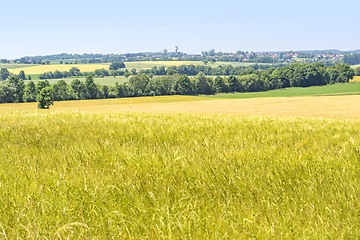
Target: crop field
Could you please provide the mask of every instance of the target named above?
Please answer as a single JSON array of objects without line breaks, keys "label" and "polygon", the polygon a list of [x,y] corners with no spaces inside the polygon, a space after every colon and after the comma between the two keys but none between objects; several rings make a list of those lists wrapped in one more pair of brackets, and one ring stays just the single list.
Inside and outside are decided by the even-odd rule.
[{"label": "crop field", "polygon": [[360,82],[360,76],[354,76],[353,80],[352,81],[356,82]]},{"label": "crop field", "polygon": [[0,167],[0,239],[44,238],[95,239],[111,238],[118,239],[240,239],[261,238],[286,239],[291,238],[326,239],[356,239],[360,237],[359,201],[360,121],[354,120],[201,114],[147,113],[74,111],[54,110],[4,110],[0,111],[1,156]]},{"label": "crop field", "polygon": [[[78,110],[101,111],[115,111],[136,112],[159,113],[191,113],[214,114],[254,115],[275,116],[315,117],[330,118],[360,119],[360,95],[350,95],[346,96],[334,96],[280,97],[237,99],[219,99],[208,96],[168,96],[146,97],[128,98],[110,99],[55,102],[51,109],[56,110]],[[0,104],[0,109],[16,109],[20,110],[37,108],[37,103],[21,103],[19,104]]]},{"label": "crop field", "polygon": [[[110,77],[96,78],[94,78],[95,83],[98,83],[102,85],[113,86],[115,86],[116,81],[117,82],[120,84],[124,83],[128,81],[128,78],[122,76],[112,77],[108,76]],[[69,84],[75,79],[79,79],[81,81],[85,81],[85,77],[75,78],[63,78],[64,81]],[[48,82],[51,84],[57,83],[60,79],[48,79]],[[40,79],[42,80],[32,80],[35,84],[39,81],[43,81],[45,79]],[[26,80],[25,83],[26,84],[30,81]]]},{"label": "crop field", "polygon": [[224,95],[208,96],[165,96],[56,102],[49,110],[36,110],[37,103],[0,104],[0,138],[2,146],[0,150],[0,239],[46,238],[51,239],[101,239],[110,237],[116,239],[247,239],[251,238],[290,239],[355,239],[360,238],[360,175],[359,171],[360,155],[360,95],[342,95],[356,88],[357,82],[322,87],[300,88],[293,91],[305,91],[295,97],[286,97],[289,93],[282,93],[281,97],[268,97],[223,99]]},{"label": "crop field", "polygon": [[[26,75],[36,74],[40,74],[46,72],[52,71],[53,72],[57,70],[62,71],[69,71],[72,67],[76,67],[80,69],[80,71],[85,72],[92,72],[96,69],[100,69],[103,68],[108,69],[110,65],[110,62],[109,64],[105,63],[106,64],[60,64],[40,65],[33,65],[29,64],[25,66],[21,65],[18,67],[16,69],[14,65],[13,68],[9,69],[9,71],[15,74],[18,74],[23,69]],[[5,64],[3,66],[6,68],[8,68],[5,66],[10,64]]]}]

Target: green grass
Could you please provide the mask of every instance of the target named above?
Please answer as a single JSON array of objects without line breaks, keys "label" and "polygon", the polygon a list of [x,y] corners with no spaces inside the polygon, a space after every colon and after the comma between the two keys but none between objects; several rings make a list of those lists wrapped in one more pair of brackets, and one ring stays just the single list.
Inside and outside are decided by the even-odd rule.
[{"label": "green grass", "polygon": [[[2,68],[11,69],[15,69],[22,68],[19,70],[24,70],[24,71],[26,74],[25,70],[25,68],[30,67],[37,66],[41,66],[41,65],[25,64],[0,64],[0,69]],[[23,67],[24,69],[22,69]]]},{"label": "green grass", "polygon": [[1,157],[0,166],[0,238],[7,239],[63,239],[103,239],[107,238],[122,239],[269,239],[356,239],[360,237],[360,187],[359,183],[360,139],[359,121],[213,115],[121,113],[103,112],[30,111],[0,110]]},{"label": "green grass", "polygon": [[[115,77],[117,78],[112,77],[108,76],[110,77],[98,78],[94,78],[95,83],[98,83],[102,85],[113,86],[115,86],[116,81],[117,82],[120,84],[124,83],[128,81],[128,78],[121,76]],[[75,79],[75,77],[73,78],[66,78],[62,79],[67,83],[70,84]],[[48,79],[49,83],[52,84],[56,83],[61,79]],[[35,84],[39,81],[42,81],[46,79],[42,79],[40,80],[32,80]],[[76,78],[82,81],[85,81],[85,77],[80,77],[82,78]],[[30,81],[25,81],[25,85],[26,84]]]},{"label": "green grass", "polygon": [[360,83],[356,82],[357,83],[349,83],[337,84],[322,86],[316,86],[304,88],[298,88],[300,87],[274,90],[263,92],[245,93],[223,94],[219,94],[207,97],[218,98],[248,98],[271,97],[286,97],[309,96],[324,96],[347,95],[351,95],[356,94],[356,95],[360,94]]}]

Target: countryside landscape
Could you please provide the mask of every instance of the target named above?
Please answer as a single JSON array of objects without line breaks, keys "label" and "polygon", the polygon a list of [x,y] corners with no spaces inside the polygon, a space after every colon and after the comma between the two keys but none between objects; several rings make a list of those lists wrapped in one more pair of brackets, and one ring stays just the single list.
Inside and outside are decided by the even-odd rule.
[{"label": "countryside landscape", "polygon": [[[338,34],[350,29],[348,21],[356,21],[356,2],[345,14],[342,7],[324,6],[312,2],[296,3],[277,1],[273,2],[213,4],[186,2],[179,4],[159,1],[131,3],[83,1],[48,3],[37,0],[33,2],[4,3],[5,10],[17,8],[17,17],[4,28],[11,37],[0,37],[0,239],[360,239],[360,48],[356,40],[360,35],[353,30],[351,38],[328,34],[333,27],[342,24]],[[238,21],[240,9],[256,9],[256,16],[242,10],[242,21]],[[329,17],[324,11],[338,11],[338,18]],[[36,11],[42,11],[42,18],[32,15]],[[321,31],[313,21],[324,23]],[[12,16],[6,12],[4,20]],[[272,13],[281,11],[281,17]],[[16,30],[21,24],[23,32]],[[43,21],[50,16],[53,21]]]}]

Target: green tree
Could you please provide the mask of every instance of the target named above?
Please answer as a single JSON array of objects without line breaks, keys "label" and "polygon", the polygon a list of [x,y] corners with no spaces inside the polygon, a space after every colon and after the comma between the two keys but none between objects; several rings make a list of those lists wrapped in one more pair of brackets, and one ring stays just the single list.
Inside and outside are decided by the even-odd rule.
[{"label": "green tree", "polygon": [[21,79],[26,80],[26,78],[25,74],[23,70],[21,70],[18,76],[18,79]]},{"label": "green tree", "polygon": [[109,68],[109,70],[118,70],[122,68],[125,68],[125,64],[122,62],[112,62]]},{"label": "green tree", "polygon": [[349,64],[341,63],[335,65],[335,69],[338,71],[339,75],[337,82],[349,82],[350,79],[353,79],[354,74],[355,76],[354,69],[351,68]]},{"label": "green tree", "polygon": [[149,79],[146,74],[143,74],[139,76],[138,75],[132,76],[129,80],[130,86],[133,90],[134,94],[134,96],[140,96],[144,95],[145,91],[146,88],[148,83],[149,83]]},{"label": "green tree", "polygon": [[49,80],[44,80],[42,81],[38,81],[36,85],[37,94],[39,94],[42,89],[46,87],[50,87],[50,85],[48,81]]},{"label": "green tree", "polygon": [[0,82],[0,103],[10,103],[14,102],[14,95],[16,91],[16,87],[11,83],[7,80],[5,81]]},{"label": "green tree", "polygon": [[124,77],[128,78],[131,74],[127,69],[126,69],[124,73]]},{"label": "green tree", "polygon": [[190,95],[194,93],[194,88],[193,83],[188,76],[189,75],[184,74],[179,76],[178,76],[172,88],[171,93],[173,94],[186,95]]},{"label": "green tree", "polygon": [[5,68],[1,68],[0,73],[0,79],[1,81],[5,80],[10,76],[10,72]]},{"label": "green tree", "polygon": [[126,88],[124,84],[119,84],[117,81],[115,84],[115,93],[117,98],[120,98],[125,97],[125,92],[126,92],[125,88]]},{"label": "green tree", "polygon": [[227,87],[225,83],[225,82],[222,77],[218,76],[214,79],[214,83],[215,91],[218,92],[227,92]]},{"label": "green tree", "polygon": [[37,95],[38,107],[40,109],[49,109],[52,104],[53,106],[53,92],[51,88],[50,87],[46,87],[42,89],[41,90],[38,96]]},{"label": "green tree", "polygon": [[109,96],[109,90],[108,86],[104,85],[103,87],[102,85],[101,91],[102,95],[104,98],[108,98]]},{"label": "green tree", "polygon": [[360,76],[360,66],[358,67],[356,67],[354,71],[354,72],[356,76]]},{"label": "green tree", "polygon": [[92,99],[96,98],[98,89],[93,79],[93,76],[89,74],[90,75],[87,75],[85,82],[85,89],[87,97],[88,98]]},{"label": "green tree", "polygon": [[231,75],[228,79],[229,86],[229,90],[232,92],[235,92],[240,91],[240,84],[237,78],[233,75]]},{"label": "green tree", "polygon": [[33,81],[30,81],[26,86],[24,92],[23,101],[26,102],[35,102],[36,100],[36,87]]},{"label": "green tree", "polygon": [[80,79],[76,79],[72,81],[70,85],[72,89],[75,96],[75,99],[86,99],[86,96],[85,87],[84,83],[79,80]]},{"label": "green tree", "polygon": [[76,67],[72,67],[69,71],[69,75],[72,76],[80,76],[81,75],[80,70],[80,69]]},{"label": "green tree", "polygon": [[23,79],[18,79],[17,77],[13,76],[9,78],[9,83],[13,84],[13,85],[16,89],[15,93],[14,94],[14,102],[19,103],[19,102],[23,102],[23,98],[25,86]]},{"label": "green tree", "polygon": [[208,62],[208,60],[203,60],[204,65],[206,65]]},{"label": "green tree", "polygon": [[63,80],[59,80],[58,82],[53,85],[53,97],[55,101],[67,100],[68,98],[67,83]]},{"label": "green tree", "polygon": [[177,71],[173,69],[169,68],[170,69],[167,69],[166,75],[173,75],[177,73]]},{"label": "green tree", "polygon": [[202,94],[212,94],[212,86],[208,79],[204,74],[204,73],[201,72],[197,74],[195,78],[195,82],[197,90],[197,93]]}]

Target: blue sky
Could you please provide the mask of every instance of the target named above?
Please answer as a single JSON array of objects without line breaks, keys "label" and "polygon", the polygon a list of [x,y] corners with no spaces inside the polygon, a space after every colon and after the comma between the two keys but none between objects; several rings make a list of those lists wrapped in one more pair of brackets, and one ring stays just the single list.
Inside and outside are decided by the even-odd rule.
[{"label": "blue sky", "polygon": [[21,0],[13,1],[2,0],[1,5],[1,13],[0,58],[14,59],[24,56],[43,55],[61,53],[120,53],[154,51],[165,49],[172,51],[177,44],[180,52],[199,53],[204,50],[214,49],[218,51],[228,52],[245,51],[276,51],[328,49],[351,50],[360,49],[359,13],[360,1],[319,1],[313,0],[293,1],[289,0],[257,1],[191,1],[187,0],[179,1],[125,1],[61,0],[49,1],[39,0],[25,1]]}]

